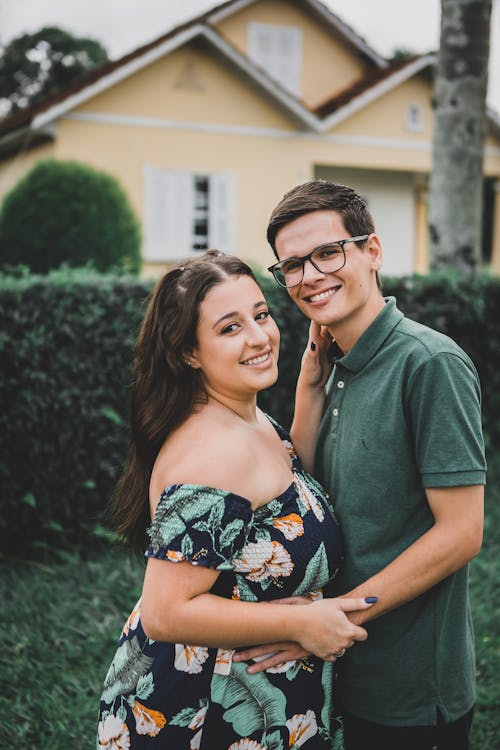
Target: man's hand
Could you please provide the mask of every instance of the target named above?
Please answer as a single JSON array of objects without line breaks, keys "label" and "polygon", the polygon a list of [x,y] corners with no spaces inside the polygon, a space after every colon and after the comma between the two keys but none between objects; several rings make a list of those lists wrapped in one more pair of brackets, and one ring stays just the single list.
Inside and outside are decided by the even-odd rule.
[{"label": "man's hand", "polygon": [[233,661],[238,662],[252,660],[258,662],[247,667],[247,673],[252,674],[262,672],[274,667],[278,667],[288,661],[294,661],[308,657],[311,653],[304,650],[299,643],[287,642],[282,643],[268,644],[261,646],[252,647],[243,651],[239,651],[233,655]]}]

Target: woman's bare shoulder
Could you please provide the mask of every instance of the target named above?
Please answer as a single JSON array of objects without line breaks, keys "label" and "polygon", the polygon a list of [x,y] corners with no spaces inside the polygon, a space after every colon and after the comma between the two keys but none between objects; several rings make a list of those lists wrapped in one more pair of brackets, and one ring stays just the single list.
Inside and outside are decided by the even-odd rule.
[{"label": "woman's bare shoulder", "polygon": [[153,503],[158,499],[165,487],[180,483],[207,486],[235,492],[245,489],[242,480],[248,468],[248,442],[238,430],[233,430],[227,425],[213,426],[207,419],[207,425],[199,420],[185,423],[163,446],[153,468],[150,485],[150,496]]}]

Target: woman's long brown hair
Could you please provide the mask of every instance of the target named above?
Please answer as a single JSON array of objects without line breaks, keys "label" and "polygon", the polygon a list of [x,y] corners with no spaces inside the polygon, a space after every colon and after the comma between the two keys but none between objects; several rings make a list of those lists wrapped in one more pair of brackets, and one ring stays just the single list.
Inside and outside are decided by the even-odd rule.
[{"label": "woman's long brown hair", "polygon": [[149,503],[149,486],[152,469],[160,449],[169,434],[185,420],[196,404],[206,399],[199,371],[188,366],[185,359],[195,346],[200,304],[210,289],[230,277],[246,275],[255,278],[250,268],[238,258],[212,250],[197,258],[186,260],[163,276],[154,289],[136,343],[134,365],[135,372],[131,404],[131,431],[128,461],[114,493],[112,511],[116,530],[133,550],[140,552],[145,550],[147,543],[147,528],[150,522]]}]

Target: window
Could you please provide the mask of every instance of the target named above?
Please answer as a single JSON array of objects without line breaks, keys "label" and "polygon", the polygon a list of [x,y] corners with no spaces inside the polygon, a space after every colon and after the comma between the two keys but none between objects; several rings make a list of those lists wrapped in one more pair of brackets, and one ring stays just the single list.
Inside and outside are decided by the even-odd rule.
[{"label": "window", "polygon": [[234,252],[233,232],[234,218],[234,175],[227,173],[211,173],[207,174],[168,170],[162,170],[149,166],[145,170],[145,231],[146,237],[144,255],[146,261],[170,261],[201,253],[210,248],[215,248],[228,252]]},{"label": "window", "polygon": [[263,69],[286,89],[296,96],[301,97],[301,84],[302,33],[299,27],[263,24],[255,22],[251,22],[248,27],[248,47],[250,59]]},{"label": "window", "polygon": [[419,104],[414,103],[410,103],[407,107],[406,112],[406,129],[410,132],[423,132],[423,119],[422,110]]}]

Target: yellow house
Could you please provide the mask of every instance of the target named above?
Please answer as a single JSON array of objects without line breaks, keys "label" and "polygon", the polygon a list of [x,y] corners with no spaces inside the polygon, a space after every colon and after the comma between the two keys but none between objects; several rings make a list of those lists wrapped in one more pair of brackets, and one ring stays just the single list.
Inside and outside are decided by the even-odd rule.
[{"label": "yellow house", "polygon": [[[270,211],[287,189],[304,180],[322,177],[354,186],[368,201],[385,251],[384,273],[395,276],[428,269],[426,202],[432,143],[432,55],[421,55],[390,63],[317,0],[230,0],[135,51],[92,72],[62,94],[0,123],[0,200],[35,161],[48,156],[81,161],[114,175],[122,184],[143,224],[145,273],[156,275],[173,261],[215,246],[267,267],[273,259],[264,237]],[[490,112],[484,162],[486,219],[485,230],[486,255],[500,272],[500,119]]]}]

